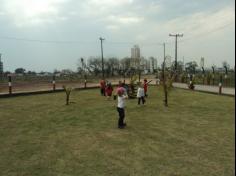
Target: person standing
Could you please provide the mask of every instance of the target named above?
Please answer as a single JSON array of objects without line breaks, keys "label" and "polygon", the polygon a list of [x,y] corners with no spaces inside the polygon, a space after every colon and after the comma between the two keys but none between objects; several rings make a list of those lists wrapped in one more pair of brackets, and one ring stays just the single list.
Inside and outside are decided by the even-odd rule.
[{"label": "person standing", "polygon": [[105,96],[105,92],[106,84],[104,79],[103,78],[100,82],[100,92],[102,96]]},{"label": "person standing", "polygon": [[110,100],[112,95],[113,89],[112,85],[110,84],[112,83],[108,83],[106,87],[106,95],[108,100]]},{"label": "person standing", "polygon": [[143,84],[144,92],[144,96],[147,97],[148,95],[147,96],[148,85],[146,77],[144,80],[144,86]]},{"label": "person standing", "polygon": [[140,81],[139,86],[137,92],[138,104],[139,106],[142,99],[142,104],[145,104],[145,96],[144,89],[141,82]]},{"label": "person standing", "polygon": [[125,115],[125,99],[129,98],[128,97],[125,93],[125,89],[122,87],[121,87],[117,89],[117,96],[118,94],[117,100],[118,98],[117,111],[119,116],[118,123],[118,127],[119,129],[123,129],[126,125],[126,123],[124,123]]}]

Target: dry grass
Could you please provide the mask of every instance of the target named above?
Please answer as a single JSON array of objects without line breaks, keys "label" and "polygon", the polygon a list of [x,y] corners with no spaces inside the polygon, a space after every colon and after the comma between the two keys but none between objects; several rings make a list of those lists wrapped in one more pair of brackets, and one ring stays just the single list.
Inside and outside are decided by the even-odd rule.
[{"label": "dry grass", "polygon": [[175,89],[171,92],[169,105],[168,109],[163,106],[163,95],[160,89],[151,87],[146,106],[137,107],[137,100],[128,100],[126,112],[127,129],[121,130],[117,129],[117,114],[114,101],[108,101],[99,95],[99,90],[74,91],[71,96],[73,103],[68,106],[65,105],[65,93],[60,93],[4,99],[0,99],[0,171],[0,175],[7,176],[70,176],[75,175],[90,176],[104,176],[108,175],[121,176],[191,176],[227,176],[235,174],[234,159],[234,143],[235,119],[234,98]]}]

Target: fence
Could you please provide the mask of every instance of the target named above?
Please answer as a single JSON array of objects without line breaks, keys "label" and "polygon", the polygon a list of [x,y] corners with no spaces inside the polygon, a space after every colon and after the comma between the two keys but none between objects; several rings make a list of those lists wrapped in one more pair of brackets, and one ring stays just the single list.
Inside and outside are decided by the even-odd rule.
[{"label": "fence", "polygon": [[[99,86],[99,81],[102,77],[87,76],[85,81],[84,76],[77,74],[70,74],[72,75],[54,76],[53,75],[47,76],[40,76],[24,75],[18,76],[20,75],[16,75],[9,77],[2,77],[0,80],[0,94],[11,94],[23,92],[46,91],[61,90],[63,85],[72,87],[73,88],[83,88],[90,87]],[[210,76],[207,74],[203,77],[202,73],[196,73],[194,79],[196,84],[201,84],[218,86],[220,82],[220,78],[222,74],[216,73]],[[235,87],[235,72],[229,72],[228,76],[226,77],[223,76],[222,87]],[[187,73],[183,73],[178,75],[177,82],[185,83],[189,84],[190,78]],[[117,84],[119,80],[123,80],[125,79],[128,84],[129,82],[129,77],[124,78],[123,76],[114,76],[116,77],[105,78],[114,84],[115,83]],[[153,80],[151,84],[156,84],[156,75],[145,75],[141,74],[141,79],[146,78],[149,80]],[[161,72],[159,72],[159,78],[161,78]]]},{"label": "fence", "polygon": [[[13,76],[3,77],[0,81],[0,94],[10,94],[24,92],[45,91],[52,90],[59,90],[63,88],[63,86],[68,86],[74,88],[85,88],[90,87],[99,86],[99,80],[102,78],[91,76],[87,76],[87,78],[86,79],[80,75],[76,74],[72,75],[56,76],[35,76],[25,75],[19,76],[15,75]],[[106,78],[106,79],[113,83],[118,83],[119,80],[123,80],[124,78],[117,76],[118,77]],[[126,80],[128,81],[127,77]]]},{"label": "fence", "polygon": [[[221,81],[223,87],[235,87],[235,72],[229,72],[228,75],[223,74],[218,72],[218,73],[213,74],[211,73],[207,73],[203,75],[202,73],[196,73],[194,76],[194,78],[195,84],[206,85],[218,86]],[[177,82],[185,83],[189,83],[190,79],[190,76],[187,74],[183,73],[178,76]],[[222,78],[222,83],[221,80],[221,76]]]}]

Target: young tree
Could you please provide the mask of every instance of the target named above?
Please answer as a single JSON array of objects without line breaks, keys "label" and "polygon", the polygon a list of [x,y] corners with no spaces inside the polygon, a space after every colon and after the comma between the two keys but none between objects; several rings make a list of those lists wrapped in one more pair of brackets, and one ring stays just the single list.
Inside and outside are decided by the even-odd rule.
[{"label": "young tree", "polygon": [[212,67],[212,83],[214,86],[215,82],[215,70],[216,66],[214,64]]},{"label": "young tree", "polygon": [[162,79],[164,94],[165,98],[164,100],[164,104],[167,108],[168,104],[168,97],[169,93],[173,87],[173,82],[176,76],[176,72],[172,72],[172,70],[171,69],[167,69],[166,67],[165,58],[164,61],[162,65]]},{"label": "young tree", "polygon": [[63,89],[65,90],[66,96],[66,105],[69,105],[70,96],[72,89],[71,87],[66,87],[68,86],[63,85]]}]

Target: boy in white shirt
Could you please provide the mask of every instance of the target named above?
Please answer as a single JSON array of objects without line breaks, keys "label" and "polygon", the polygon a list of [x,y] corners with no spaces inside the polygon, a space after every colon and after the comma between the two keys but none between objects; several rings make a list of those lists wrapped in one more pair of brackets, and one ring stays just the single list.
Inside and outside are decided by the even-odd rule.
[{"label": "boy in white shirt", "polygon": [[122,87],[121,87],[117,89],[117,93],[118,97],[117,96],[118,101],[117,110],[119,114],[118,127],[118,128],[123,129],[126,125],[126,123],[124,123],[125,113],[125,99],[129,98],[128,97],[125,93],[125,89]]},{"label": "boy in white shirt", "polygon": [[139,86],[137,91],[138,105],[140,105],[140,101],[142,100],[142,104],[146,103],[145,102],[145,97],[144,99],[145,95],[144,89],[141,82],[140,84],[139,82]]}]

